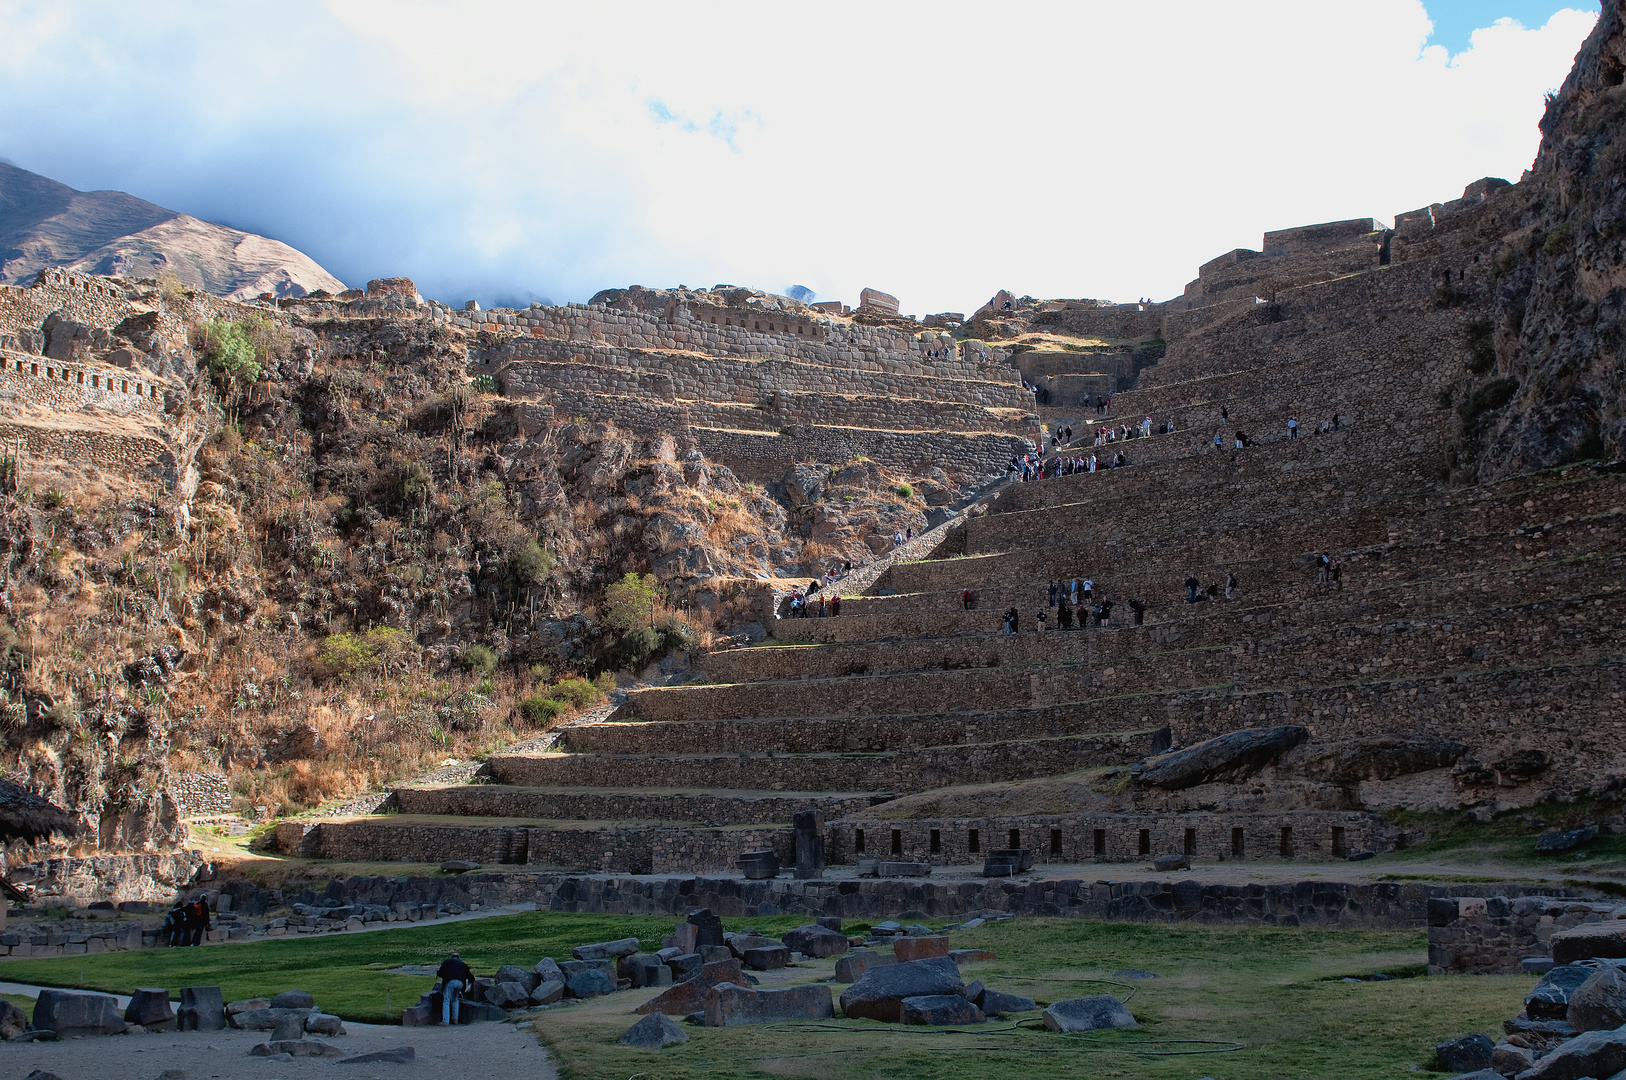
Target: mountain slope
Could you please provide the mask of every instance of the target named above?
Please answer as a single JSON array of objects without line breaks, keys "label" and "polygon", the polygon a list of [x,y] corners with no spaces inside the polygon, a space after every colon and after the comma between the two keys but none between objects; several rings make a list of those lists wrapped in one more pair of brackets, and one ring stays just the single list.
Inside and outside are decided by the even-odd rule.
[{"label": "mountain slope", "polygon": [[0,283],[23,283],[46,267],[64,267],[93,273],[152,278],[171,272],[185,285],[242,300],[268,291],[280,297],[302,296],[319,289],[340,292],[345,286],[308,256],[279,241],[209,223],[115,191],[83,192],[0,161]]}]

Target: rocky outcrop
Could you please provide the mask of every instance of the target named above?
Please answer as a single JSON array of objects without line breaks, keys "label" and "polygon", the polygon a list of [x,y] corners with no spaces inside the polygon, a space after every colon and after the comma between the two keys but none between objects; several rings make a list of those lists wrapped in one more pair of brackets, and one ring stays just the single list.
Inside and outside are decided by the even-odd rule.
[{"label": "rocky outcrop", "polygon": [[1295,726],[1247,729],[1223,735],[1191,747],[1151,759],[1139,777],[1141,785],[1170,790],[1177,790],[1224,779],[1249,775],[1307,739],[1309,734],[1306,728]]}]

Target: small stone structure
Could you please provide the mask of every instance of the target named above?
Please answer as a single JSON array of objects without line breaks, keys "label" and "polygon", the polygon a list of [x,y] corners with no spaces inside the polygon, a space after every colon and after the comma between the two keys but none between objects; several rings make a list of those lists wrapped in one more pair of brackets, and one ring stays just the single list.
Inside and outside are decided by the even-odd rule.
[{"label": "small stone structure", "polygon": [[1599,923],[1619,905],[1537,896],[1446,897],[1431,899],[1428,904],[1429,974],[1481,973],[1520,973],[1522,959],[1551,957],[1550,940],[1555,932],[1581,925]]}]

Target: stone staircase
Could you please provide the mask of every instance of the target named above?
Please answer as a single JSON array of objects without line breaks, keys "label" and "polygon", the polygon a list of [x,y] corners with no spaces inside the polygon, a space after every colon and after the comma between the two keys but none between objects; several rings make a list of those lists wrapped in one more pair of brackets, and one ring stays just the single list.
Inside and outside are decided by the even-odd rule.
[{"label": "stone staircase", "polygon": [[[1396,844],[1396,830],[1366,808],[1432,799],[1440,807],[1525,804],[1608,779],[1626,742],[1626,556],[1626,476],[1581,463],[1471,488],[1446,487],[1440,460],[1455,427],[1440,398],[1459,384],[1468,311],[1437,305],[1434,285],[1445,273],[1479,273],[1472,248],[1279,291],[1270,314],[1243,307],[1185,318],[1164,359],[1114,402],[1117,423],[1174,415],[1185,430],[1123,444],[1132,467],[1007,486],[983,508],[948,522],[844,586],[841,618],[779,620],[764,643],[695,658],[705,681],[633,691],[607,722],[567,728],[549,751],[494,756],[487,784],[397,794],[397,814],[323,824],[319,853],[340,856],[387,846],[418,858],[473,857],[558,869],[644,872],[725,870],[750,846],[771,847],[789,861],[792,812],[821,808],[833,862],[875,857],[975,865],[993,848],[1028,846],[1043,860],[1115,862],[1169,852],[1224,859],[1326,859]],[[1111,803],[1141,758],[1241,728],[1303,724],[1316,745],[1372,736],[1435,736],[1467,747],[1457,764],[1421,775],[1367,777],[1285,809],[1241,788],[1225,806],[1172,796]],[[1047,583],[1087,576],[1117,604],[1110,627],[1058,632]],[[1186,604],[1184,577],[1223,583],[1227,571],[1242,579],[1235,600]],[[1216,452],[1211,442],[1221,406],[1263,446]],[[1344,566],[1341,588],[1318,582],[1313,560],[1327,550]],[[1005,608],[1019,609],[1022,634],[999,633]],[[1335,410],[1345,426],[1335,434],[1311,434]],[[1135,625],[1126,601],[1146,601],[1145,625]],[[1291,441],[1281,433],[1290,414],[1306,433]],[[1039,609],[1052,617],[1045,634],[1032,632]]]}]

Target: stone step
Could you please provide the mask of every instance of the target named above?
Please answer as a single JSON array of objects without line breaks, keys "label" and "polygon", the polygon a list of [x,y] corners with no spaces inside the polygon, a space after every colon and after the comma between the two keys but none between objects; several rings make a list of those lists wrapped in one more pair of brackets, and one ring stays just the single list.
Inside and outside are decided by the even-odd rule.
[{"label": "stone step", "polygon": [[875,753],[763,754],[552,754],[496,755],[488,762],[491,776],[497,783],[525,786],[604,786],[704,787],[837,792],[857,790],[913,792],[960,783],[969,775],[988,781],[1021,779],[1134,762],[1150,753],[1155,732],[1148,730],[1108,736],[1095,735],[934,747]]},{"label": "stone step", "polygon": [[[702,823],[712,825],[788,824],[797,811],[820,808],[828,819],[857,812],[889,797],[885,794],[858,792],[739,791],[688,789],[541,788],[478,784],[448,787],[396,789],[390,806],[401,814],[549,820],[641,820]],[[597,725],[585,725],[577,730],[590,731]]]}]

